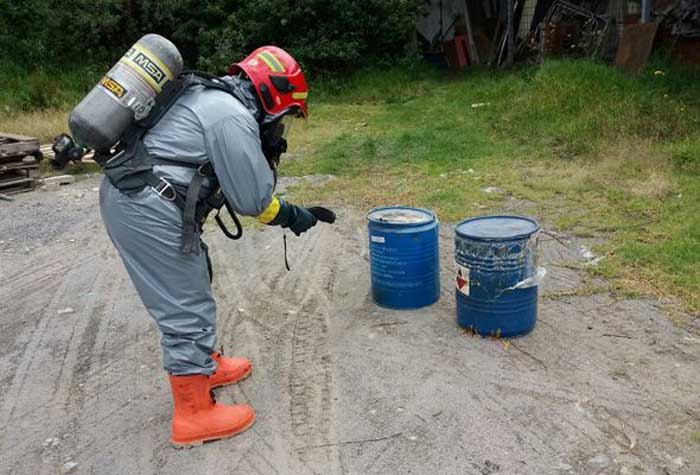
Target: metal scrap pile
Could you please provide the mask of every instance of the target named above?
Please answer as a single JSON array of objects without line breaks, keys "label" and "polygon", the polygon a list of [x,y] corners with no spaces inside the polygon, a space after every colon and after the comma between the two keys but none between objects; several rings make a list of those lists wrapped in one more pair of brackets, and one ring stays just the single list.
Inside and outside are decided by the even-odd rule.
[{"label": "metal scrap pile", "polygon": [[657,31],[662,32],[661,37],[700,39],[700,0],[612,0],[433,0],[428,2],[425,15],[418,20],[418,40],[426,57],[433,61],[442,60],[455,70],[471,65],[484,64],[493,67],[509,66],[517,62],[541,62],[545,57],[570,56],[597,58],[612,63],[632,73],[637,73],[643,69],[654,45],[658,43]]},{"label": "metal scrap pile", "polygon": [[551,5],[540,22],[533,23],[531,32],[526,36],[526,40],[520,45],[519,52],[521,56],[531,52],[536,52],[540,60],[547,56],[569,55],[584,56],[593,56],[601,54],[608,33],[612,24],[609,16],[597,12],[599,9],[589,3],[585,4],[578,4],[563,0],[555,0]]},{"label": "metal scrap pile", "polygon": [[665,13],[662,24],[670,29],[672,35],[685,38],[700,38],[700,3],[696,0],[680,0],[674,5],[672,4],[669,10]]}]

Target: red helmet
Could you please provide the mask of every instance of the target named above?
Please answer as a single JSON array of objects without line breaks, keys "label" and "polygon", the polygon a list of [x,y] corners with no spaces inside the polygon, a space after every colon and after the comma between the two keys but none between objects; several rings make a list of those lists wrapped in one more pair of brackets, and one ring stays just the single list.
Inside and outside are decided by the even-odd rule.
[{"label": "red helmet", "polygon": [[229,74],[234,75],[243,71],[249,78],[255,87],[262,104],[266,112],[271,115],[279,115],[286,112],[291,108],[298,108],[305,118],[307,114],[307,105],[308,87],[304,74],[296,61],[283,49],[273,46],[264,46],[255,50],[241,62],[232,64],[229,68]]}]

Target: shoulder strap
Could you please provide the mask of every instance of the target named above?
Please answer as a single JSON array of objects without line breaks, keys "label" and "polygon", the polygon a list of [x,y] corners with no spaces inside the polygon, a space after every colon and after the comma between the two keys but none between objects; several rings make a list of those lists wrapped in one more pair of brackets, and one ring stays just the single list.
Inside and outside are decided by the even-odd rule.
[{"label": "shoulder strap", "polygon": [[138,126],[147,130],[151,128],[162,118],[189,87],[200,85],[206,88],[220,90],[229,94],[240,100],[239,92],[217,76],[202,71],[186,70],[181,73],[175,81],[170,81],[156,98],[154,107],[149,115],[145,118],[137,123]]}]

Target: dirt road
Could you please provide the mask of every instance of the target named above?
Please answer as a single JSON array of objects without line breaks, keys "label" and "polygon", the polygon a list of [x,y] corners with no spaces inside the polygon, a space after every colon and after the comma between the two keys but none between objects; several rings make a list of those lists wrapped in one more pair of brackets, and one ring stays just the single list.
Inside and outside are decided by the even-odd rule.
[{"label": "dirt road", "polygon": [[441,226],[443,296],[438,304],[420,311],[398,312],[377,308],[370,301],[365,229],[361,212],[343,211],[336,227],[320,226],[300,239],[289,236],[291,273],[284,270],[280,229],[250,230],[239,244],[226,241],[213,227],[205,236],[213,249],[220,341],[229,352],[253,358],[253,376],[238,386],[217,390],[220,401],[252,403],[259,415],[254,428],[239,437],[180,452],[168,446],[170,394],[160,360],[157,330],[144,311],[102,227],[97,206],[97,177],[55,191],[24,194],[12,203],[0,202],[0,467],[1,474],[309,474],[700,474],[700,331],[673,326],[654,301],[613,299],[602,282],[588,282],[579,268],[584,262],[575,242],[543,236],[543,262],[550,272],[543,284],[538,326],[532,335],[507,342],[469,336],[455,326],[451,226]]}]

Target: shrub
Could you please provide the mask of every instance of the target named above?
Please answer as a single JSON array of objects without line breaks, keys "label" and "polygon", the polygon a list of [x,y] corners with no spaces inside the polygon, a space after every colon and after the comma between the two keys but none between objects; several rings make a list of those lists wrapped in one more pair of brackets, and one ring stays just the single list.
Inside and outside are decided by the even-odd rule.
[{"label": "shrub", "polygon": [[240,59],[256,47],[265,44],[275,44],[287,49],[306,67],[315,71],[345,71],[375,61],[395,62],[402,57],[414,26],[420,0],[251,0],[244,2],[229,0],[75,0],[60,2],[53,0],[30,0],[18,3],[13,0],[0,0],[0,48],[11,61],[28,67],[115,61],[131,43],[147,32],[158,32],[174,41],[184,56],[188,67],[199,67],[220,73],[234,60]]}]

